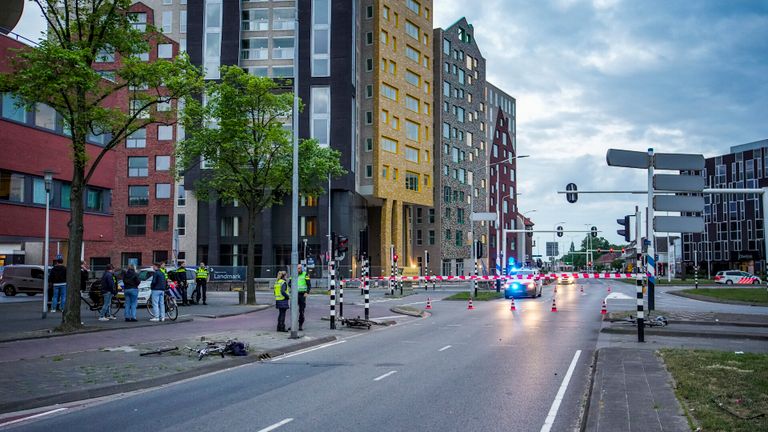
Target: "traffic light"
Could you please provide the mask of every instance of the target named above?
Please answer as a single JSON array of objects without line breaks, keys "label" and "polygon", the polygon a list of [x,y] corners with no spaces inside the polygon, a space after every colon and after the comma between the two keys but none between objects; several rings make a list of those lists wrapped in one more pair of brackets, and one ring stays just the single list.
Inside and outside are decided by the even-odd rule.
[{"label": "traffic light", "polygon": [[609,248],[609,252],[612,253],[613,253],[613,248]]},{"label": "traffic light", "polygon": [[430,262],[430,255],[428,251],[425,251],[426,263],[429,264]]},{"label": "traffic light", "polygon": [[476,258],[478,259],[483,258],[483,254],[484,250],[483,243],[480,241],[478,239],[475,243]]},{"label": "traffic light", "polygon": [[597,238],[598,234],[598,231],[596,226],[592,226],[590,230],[590,234],[592,238]]},{"label": "traffic light", "polygon": [[347,236],[339,235],[337,239],[337,245],[336,250],[337,248],[338,253],[343,254],[347,252],[348,250],[348,240]]},{"label": "traffic light", "polygon": [[398,255],[396,254],[394,254],[393,257],[394,262],[397,263],[398,261]]},{"label": "traffic light", "polygon": [[617,223],[623,227],[623,229],[617,230],[617,233],[622,236],[626,242],[630,241],[631,234],[630,225],[630,216],[628,215],[621,219],[617,219]]},{"label": "traffic light", "polygon": [[597,248],[597,253],[602,253],[602,249],[601,248]]},{"label": "traffic light", "polygon": [[556,228],[557,233],[557,237],[563,237],[563,227],[561,226],[557,226],[557,230]]},{"label": "traffic light", "polygon": [[622,254],[625,254],[626,250],[627,249],[623,248],[621,250]]}]

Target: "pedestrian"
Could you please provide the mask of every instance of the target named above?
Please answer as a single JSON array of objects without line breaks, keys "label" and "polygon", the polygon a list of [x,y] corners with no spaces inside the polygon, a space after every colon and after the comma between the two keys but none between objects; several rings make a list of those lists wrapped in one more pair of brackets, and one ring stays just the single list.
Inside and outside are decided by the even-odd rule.
[{"label": "pedestrian", "polygon": [[67,283],[66,285],[67,272],[66,268],[63,264],[63,259],[56,259],[55,264],[49,273],[49,280],[53,287],[53,295],[51,303],[51,312],[57,312],[57,306],[59,306],[59,310],[63,312],[66,302],[66,293]]},{"label": "pedestrian", "polygon": [[181,306],[189,306],[187,290],[188,288],[186,269],[183,261],[179,261],[178,267],[175,271],[175,280],[177,283],[177,287],[181,293]]},{"label": "pedestrian", "polygon": [[276,282],[274,286],[274,293],[277,310],[278,308],[277,332],[287,332],[285,324],[286,312],[290,306],[288,289],[288,285],[286,282],[286,271],[279,271],[278,273]]},{"label": "pedestrian", "polygon": [[112,264],[108,264],[104,273],[101,279],[101,292],[103,300],[103,304],[100,313],[99,321],[106,321],[117,318],[109,314],[110,305],[113,296],[117,294],[117,281],[113,271],[114,268]]},{"label": "pedestrian", "polygon": [[123,278],[125,302],[125,309],[124,313],[126,322],[137,322],[136,316],[139,287],[140,281],[134,265],[130,264]]},{"label": "pedestrian", "polygon": [[154,318],[151,318],[150,321],[156,322],[165,320],[165,301],[164,296],[168,286],[166,277],[163,271],[161,270],[164,263],[155,263],[153,266],[153,274],[150,289],[151,287],[151,297],[153,305],[153,310]]},{"label": "pedestrian", "polygon": [[89,279],[90,271],[85,261],[81,261],[81,270],[80,268],[81,276],[80,288],[81,292],[82,292],[86,291],[88,279]]},{"label": "pedestrian", "polygon": [[205,262],[200,262],[200,263],[196,271],[196,287],[193,293],[194,301],[195,304],[199,304],[202,295],[202,301],[203,305],[207,305],[206,298],[208,276],[209,278],[208,270],[205,266]]},{"label": "pedestrian", "polygon": [[303,266],[299,263],[297,272],[298,274],[298,294],[299,316],[299,331],[303,331],[303,324],[305,320],[304,312],[306,307],[306,302],[309,292],[311,288],[310,283],[310,278],[308,274],[303,270]]}]

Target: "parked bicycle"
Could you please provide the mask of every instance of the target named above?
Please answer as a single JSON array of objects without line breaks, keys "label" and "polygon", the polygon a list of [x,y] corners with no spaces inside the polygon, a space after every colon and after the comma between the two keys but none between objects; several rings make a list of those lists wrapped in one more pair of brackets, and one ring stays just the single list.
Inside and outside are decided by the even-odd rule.
[{"label": "parked bicycle", "polygon": [[[163,297],[164,297],[166,317],[173,321],[175,321],[178,317],[178,305],[175,298],[166,290]],[[151,298],[147,302],[147,306],[149,313],[152,318],[156,317],[154,313],[153,306],[153,302]]]},{"label": "parked bicycle", "polygon": [[[102,308],[104,303],[104,298],[100,290],[95,290],[91,289],[90,291],[80,291],[80,296],[82,301],[85,302],[91,311],[99,312]],[[123,303],[115,296],[113,296],[110,303],[109,314],[115,316],[123,306]]]}]

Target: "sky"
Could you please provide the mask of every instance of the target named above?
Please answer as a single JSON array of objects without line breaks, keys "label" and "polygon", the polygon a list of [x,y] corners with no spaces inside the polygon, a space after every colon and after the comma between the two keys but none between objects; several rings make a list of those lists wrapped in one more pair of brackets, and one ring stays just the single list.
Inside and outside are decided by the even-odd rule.
[{"label": "sky", "polygon": [[[646,171],[606,166],[605,157],[608,148],[663,152],[699,153],[708,157],[728,153],[731,146],[768,138],[768,0],[631,0],[485,0],[471,2],[471,8],[465,0],[434,0],[434,26],[446,28],[463,16],[473,25],[478,46],[486,59],[487,79],[517,100],[517,151],[530,157],[518,161],[519,208],[536,223],[536,229],[551,230],[560,223],[567,230],[578,230],[596,226],[609,241],[622,244],[616,220],[648,204],[643,195],[581,195],[577,204],[570,204],[556,192],[572,181],[582,190],[645,190]],[[43,24],[33,4],[27,3],[23,17],[15,32],[36,40]],[[560,241],[561,254],[574,239],[578,246],[583,234],[566,234]],[[552,241],[552,233],[536,235],[542,254],[545,241]]]}]

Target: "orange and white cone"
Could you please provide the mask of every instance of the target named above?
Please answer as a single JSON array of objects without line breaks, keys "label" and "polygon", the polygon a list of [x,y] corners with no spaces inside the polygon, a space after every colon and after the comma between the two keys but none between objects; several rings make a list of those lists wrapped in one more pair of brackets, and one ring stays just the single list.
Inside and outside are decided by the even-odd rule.
[{"label": "orange and white cone", "polygon": [[552,299],[551,313],[552,312],[557,312],[556,301],[554,296]]},{"label": "orange and white cone", "polygon": [[473,301],[470,297],[468,304],[467,310],[474,310]]},{"label": "orange and white cone", "polygon": [[605,299],[602,300],[601,315],[606,315],[607,313],[607,305]]},{"label": "orange and white cone", "polygon": [[583,285],[580,285],[580,291],[583,295],[584,292],[584,288]]},{"label": "orange and white cone", "polygon": [[608,285],[607,290],[608,293],[611,293],[612,292],[611,287],[612,286]]},{"label": "orange and white cone", "polygon": [[431,310],[432,308],[431,301],[429,297],[428,298],[426,304],[425,310]]},{"label": "orange and white cone", "polygon": [[515,301],[513,297],[511,300],[510,311],[516,311]]}]

